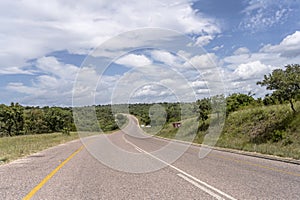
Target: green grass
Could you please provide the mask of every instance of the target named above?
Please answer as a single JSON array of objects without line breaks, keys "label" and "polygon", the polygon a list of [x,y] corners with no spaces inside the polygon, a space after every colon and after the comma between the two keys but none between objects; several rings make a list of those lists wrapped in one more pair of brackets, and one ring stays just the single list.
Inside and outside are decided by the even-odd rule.
[{"label": "green grass", "polygon": [[[217,142],[216,146],[260,153],[285,157],[300,159],[300,102],[295,103],[297,113],[293,113],[289,105],[290,104],[269,106],[251,107],[230,113],[225,122],[223,130]],[[196,127],[189,127],[189,121],[186,121],[187,126],[184,130],[185,134],[182,133],[178,135],[178,130],[172,127],[172,124],[166,124],[162,130],[157,135],[168,138],[174,138],[182,140],[191,141],[189,133],[193,131]],[[194,137],[193,142],[201,144],[207,132],[203,131],[198,131],[197,135]]]},{"label": "green grass", "polygon": [[11,161],[40,151],[57,145],[60,144],[76,139],[78,139],[78,134],[74,132],[73,131],[70,135],[70,136],[59,133],[44,134],[30,135],[20,136],[8,137],[4,137],[0,138],[0,164],[6,163]]},{"label": "green grass", "polygon": [[173,123],[165,124],[164,127],[155,135],[168,138],[192,142],[197,135],[198,123],[197,119],[194,117],[195,118],[186,119],[181,121],[181,127],[179,128],[174,128],[172,124]]},{"label": "green grass", "polygon": [[110,134],[115,132],[119,129],[113,131],[109,131],[98,133],[100,132],[87,132],[83,131],[79,134],[76,132],[70,132],[70,135],[59,133],[38,134],[34,135],[15,136],[11,137],[4,137],[0,138],[0,165],[6,163],[10,162],[17,159],[43,150],[51,147],[71,141],[77,139],[80,137],[87,137],[102,134]]},{"label": "green grass", "polygon": [[[288,104],[284,105],[264,106],[261,107],[251,108],[234,112],[229,115],[226,121],[224,129],[222,134],[218,141],[217,146],[242,150],[247,151],[256,152],[284,157],[288,157],[296,159],[300,159],[300,112],[294,113],[291,110]],[[295,105],[298,111],[300,108],[300,101]]]}]

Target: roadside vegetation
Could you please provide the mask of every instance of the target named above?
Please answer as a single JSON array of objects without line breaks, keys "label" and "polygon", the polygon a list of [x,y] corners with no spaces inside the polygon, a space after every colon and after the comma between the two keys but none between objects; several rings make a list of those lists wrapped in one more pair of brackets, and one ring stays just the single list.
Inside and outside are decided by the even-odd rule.
[{"label": "roadside vegetation", "polygon": [[[99,131],[100,129],[104,132],[116,130],[124,123],[126,122],[126,118],[122,115],[118,116],[119,124],[117,124],[116,118],[113,113],[110,105],[91,106],[76,108],[76,114],[79,118],[75,116],[77,128],[75,125],[72,108],[53,107],[30,107],[28,106],[24,107],[17,103],[12,103],[8,106],[3,104],[0,105],[0,137],[39,134],[62,132],[62,134],[68,135],[72,132],[76,132],[78,127],[82,131]],[[96,113],[96,123],[91,124],[92,120],[91,120]]]},{"label": "roadside vegetation", "polygon": [[[11,105],[0,105],[0,164],[6,163],[13,160],[42,150],[63,143],[79,138],[73,118],[73,112],[72,108],[48,107],[26,107],[22,106],[17,103],[11,103]],[[127,123],[127,118],[122,115],[113,116],[110,105],[104,106],[88,107],[80,108],[82,121],[78,121],[80,129],[79,131],[88,131],[90,135],[99,134],[99,126],[104,133],[109,133],[117,129]],[[96,109],[97,120],[97,124],[90,124],[91,108]]]},{"label": "roadside vegetation", "polygon": [[[260,153],[292,158],[296,159],[300,159],[300,111],[293,112],[291,108],[289,102],[280,102],[276,100],[272,101],[260,99],[255,99],[248,95],[244,94],[232,94],[226,98],[227,106],[227,110],[233,109],[231,111],[226,113],[226,117],[224,127],[216,146]],[[195,142],[201,144],[204,138],[208,133],[208,129],[211,122],[211,114],[209,110],[206,118],[200,119],[200,113],[197,117],[186,119],[181,121],[183,127],[174,129],[172,121],[167,122],[161,129],[160,131],[155,133],[157,136]],[[300,110],[300,102],[295,102],[294,105],[295,110]],[[153,127],[143,129],[148,133],[153,134],[151,130]],[[241,99],[246,99],[251,100],[244,102],[238,100]],[[197,101],[199,108],[203,102]],[[186,132],[184,133],[178,131],[182,128]],[[198,124],[197,128],[194,124]]]},{"label": "roadside vegetation", "polygon": [[[124,115],[115,113],[124,113],[128,112],[138,118],[140,124],[147,133],[169,138],[191,141],[201,144],[205,136],[212,133],[207,130],[219,120],[215,119],[223,118],[226,124],[218,125],[224,127],[216,146],[256,152],[300,159],[300,101],[300,65],[289,65],[282,69],[274,70],[271,74],[265,75],[262,80],[256,83],[271,91],[265,97],[255,99],[251,93],[245,94],[235,93],[227,96],[219,95],[210,98],[206,98],[190,103],[171,103],[116,105],[103,105],[72,108],[48,107],[24,107],[15,102],[10,105],[0,105],[0,161],[5,162],[43,149],[63,142],[78,138],[76,131],[97,132],[110,132],[118,129],[126,124],[128,119]],[[174,123],[180,123],[183,127],[174,127]],[[96,111],[96,119],[92,120],[94,115]],[[226,106],[221,105],[226,102]]]},{"label": "roadside vegetation", "polygon": [[[231,113],[228,117],[225,124],[222,135],[218,141],[217,145],[221,147],[231,148],[248,151],[259,152],[261,153],[300,159],[300,112],[293,112],[287,102],[286,104],[272,105],[269,106],[251,107]],[[300,110],[300,102],[295,103],[295,109]]]},{"label": "roadside vegetation", "polygon": [[[156,135],[163,137],[180,139],[184,140],[191,141],[191,135],[187,132],[197,132],[193,139],[193,142],[201,144],[204,138],[208,133],[209,126],[212,126],[212,107],[215,103],[216,99],[223,99],[226,103],[226,117],[224,127],[216,146],[241,150],[250,151],[279,156],[288,157],[296,159],[300,159],[300,102],[297,101],[300,99],[300,65],[289,65],[282,69],[276,69],[271,74],[265,75],[263,80],[256,84],[263,86],[272,91],[263,98],[255,99],[251,93],[245,94],[235,93],[226,97],[220,96],[198,100],[193,107],[199,108],[197,117],[191,116],[190,118],[198,122],[198,127],[196,128],[188,125],[194,124],[189,121],[181,119],[182,124],[189,128],[185,128],[185,134],[183,134],[173,127],[171,121],[168,121]],[[141,119],[145,114],[134,113]],[[176,117],[174,121],[179,120]],[[143,123],[144,119],[139,121]]]},{"label": "roadside vegetation", "polygon": [[58,133],[44,134],[26,135],[20,136],[4,137],[0,138],[0,164],[6,163],[13,160],[26,156],[57,145],[60,144],[76,139],[78,139],[78,134],[74,132],[70,132],[69,136],[64,134]]}]

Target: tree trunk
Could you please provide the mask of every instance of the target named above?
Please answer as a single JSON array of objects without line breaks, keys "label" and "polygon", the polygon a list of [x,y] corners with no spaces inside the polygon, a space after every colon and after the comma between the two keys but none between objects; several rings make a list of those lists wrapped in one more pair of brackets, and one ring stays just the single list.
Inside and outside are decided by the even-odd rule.
[{"label": "tree trunk", "polygon": [[12,133],[10,132],[12,132],[12,128],[10,127],[8,127],[8,134],[11,138],[12,137]]},{"label": "tree trunk", "polygon": [[294,107],[292,99],[289,100],[291,108],[295,114],[296,111]]}]

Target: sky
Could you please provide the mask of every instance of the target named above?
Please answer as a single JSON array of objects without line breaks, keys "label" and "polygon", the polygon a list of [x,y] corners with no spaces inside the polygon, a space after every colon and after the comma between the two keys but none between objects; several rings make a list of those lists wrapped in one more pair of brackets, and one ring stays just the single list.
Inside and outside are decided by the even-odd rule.
[{"label": "sky", "polygon": [[288,64],[300,64],[300,0],[180,0],[124,1],[90,0],[80,1],[58,0],[47,0],[43,1],[31,0],[16,1],[2,0],[0,4],[0,103],[18,102],[23,105],[44,106],[65,106],[94,104],[189,101],[221,93],[227,95],[237,92],[255,94],[255,97],[263,97],[268,91],[255,83],[276,68],[283,68]]}]

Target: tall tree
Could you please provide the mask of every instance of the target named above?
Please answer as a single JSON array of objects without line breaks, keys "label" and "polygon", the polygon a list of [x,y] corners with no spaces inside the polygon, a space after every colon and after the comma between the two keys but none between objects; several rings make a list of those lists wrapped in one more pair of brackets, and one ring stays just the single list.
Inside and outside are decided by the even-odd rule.
[{"label": "tall tree", "polygon": [[281,69],[275,69],[271,74],[267,75],[264,76],[264,80],[262,81],[257,82],[257,84],[262,86],[266,86],[266,89],[270,90],[274,90],[272,95],[276,96],[279,100],[285,100],[289,101],[291,108],[294,112],[296,112],[293,101],[297,99],[296,98],[300,93],[300,65],[298,64],[291,64],[293,65],[289,65],[285,66],[285,70]]},{"label": "tall tree", "polygon": [[0,109],[0,113],[1,129],[0,131],[7,135],[11,136],[15,135],[19,135],[23,133],[24,120],[23,113],[23,107],[18,104],[11,103],[11,105],[9,106],[1,105]]},{"label": "tall tree", "polygon": [[18,135],[23,134],[24,120],[24,108],[20,105],[18,104],[20,103],[11,103],[11,106],[10,106],[12,110],[13,114],[13,118],[14,126],[15,130],[14,130],[16,135]]},{"label": "tall tree", "polygon": [[7,136],[13,136],[14,132],[13,131],[14,122],[13,118],[13,113],[12,109],[8,106],[4,105],[1,105],[0,119],[1,121],[1,129],[2,135]]},{"label": "tall tree", "polygon": [[208,98],[203,98],[205,99],[198,100],[197,103],[199,106],[199,118],[204,124],[204,121],[208,119],[209,115],[209,114],[211,111],[211,100]]}]

